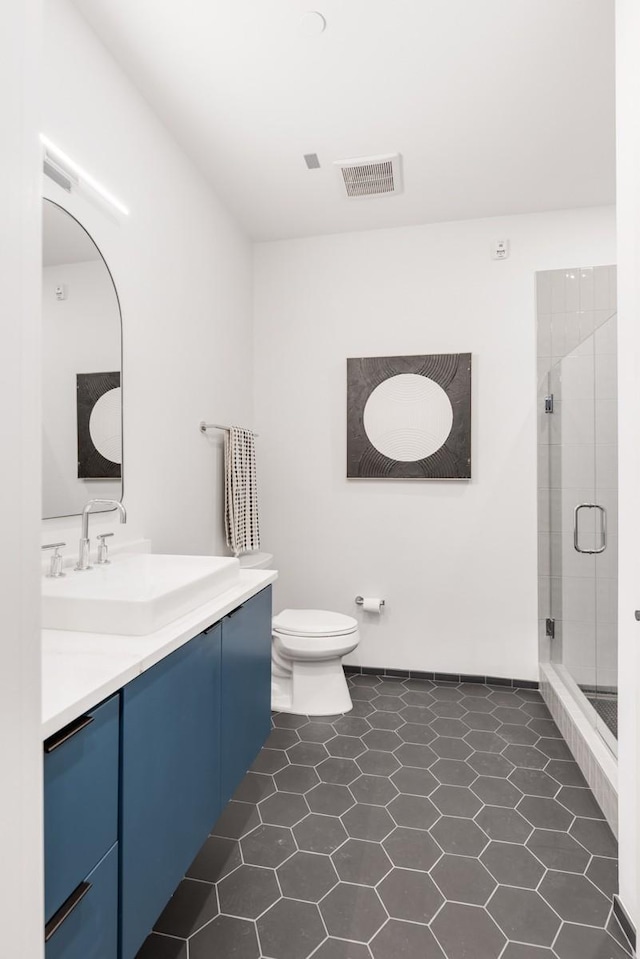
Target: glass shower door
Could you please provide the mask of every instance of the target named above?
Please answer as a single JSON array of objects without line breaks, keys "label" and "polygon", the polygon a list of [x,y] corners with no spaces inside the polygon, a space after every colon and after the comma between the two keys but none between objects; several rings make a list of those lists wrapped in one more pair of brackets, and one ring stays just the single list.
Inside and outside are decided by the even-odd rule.
[{"label": "glass shower door", "polygon": [[564,673],[567,684],[582,689],[596,689],[596,555],[593,551],[602,545],[596,542],[599,519],[595,506],[596,486],[594,387],[595,381],[594,353],[582,344],[556,363],[549,373],[549,441],[551,558],[551,615],[555,632],[552,648],[552,658]]},{"label": "glass shower door", "polygon": [[616,730],[617,683],[617,481],[615,339],[615,315],[552,366],[548,377],[548,410],[550,527],[551,627],[555,634],[551,642],[551,658],[569,686],[586,697],[593,709],[586,708],[593,722],[613,749]]}]

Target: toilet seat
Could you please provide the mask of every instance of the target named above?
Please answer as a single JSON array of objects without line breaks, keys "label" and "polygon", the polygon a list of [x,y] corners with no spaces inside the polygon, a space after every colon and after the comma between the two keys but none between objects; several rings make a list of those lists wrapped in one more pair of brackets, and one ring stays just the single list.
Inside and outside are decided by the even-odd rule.
[{"label": "toilet seat", "polygon": [[341,657],[354,649],[358,644],[358,635],[357,630],[353,633],[339,635],[341,636],[305,637],[277,633],[273,634],[273,650],[288,660],[311,661],[319,661]]},{"label": "toilet seat", "polygon": [[337,613],[324,610],[308,609],[285,609],[273,619],[273,632],[282,637],[290,636],[302,639],[308,638],[319,641],[336,637],[353,635],[358,629],[358,622],[352,617]]}]

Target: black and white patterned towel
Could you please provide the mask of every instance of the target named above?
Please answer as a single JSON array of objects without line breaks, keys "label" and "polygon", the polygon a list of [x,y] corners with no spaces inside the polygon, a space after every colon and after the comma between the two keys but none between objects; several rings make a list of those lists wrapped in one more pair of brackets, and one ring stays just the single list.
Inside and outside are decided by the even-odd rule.
[{"label": "black and white patterned towel", "polygon": [[255,447],[254,434],[248,430],[232,426],[225,434],[225,523],[227,544],[236,556],[260,548]]}]

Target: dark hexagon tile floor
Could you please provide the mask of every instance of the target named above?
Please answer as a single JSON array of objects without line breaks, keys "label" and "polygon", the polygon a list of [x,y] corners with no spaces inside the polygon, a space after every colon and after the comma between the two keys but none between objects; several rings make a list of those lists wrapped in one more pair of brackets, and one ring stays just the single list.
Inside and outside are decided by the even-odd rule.
[{"label": "dark hexagon tile floor", "polygon": [[604,818],[538,692],[471,683],[435,683],[426,680],[350,675],[355,710],[344,716],[316,718],[275,714],[270,737],[141,949],[137,959],[537,959],[627,959],[621,935],[612,935],[611,897],[617,888],[617,846]]}]

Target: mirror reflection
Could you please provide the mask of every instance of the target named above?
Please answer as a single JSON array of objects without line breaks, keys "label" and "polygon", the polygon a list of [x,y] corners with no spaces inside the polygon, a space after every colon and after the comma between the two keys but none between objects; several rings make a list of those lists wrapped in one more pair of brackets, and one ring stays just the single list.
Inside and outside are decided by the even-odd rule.
[{"label": "mirror reflection", "polygon": [[78,514],[90,498],[122,499],[121,317],[117,294],[110,272],[96,244],[78,221],[59,205],[45,199],[43,205],[42,361],[43,371],[43,519]]}]

